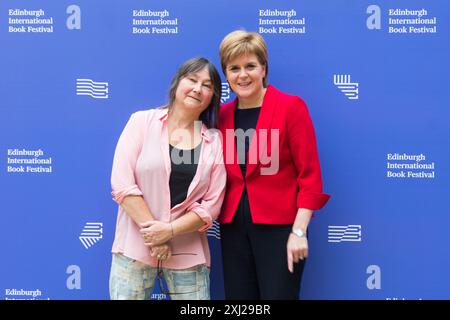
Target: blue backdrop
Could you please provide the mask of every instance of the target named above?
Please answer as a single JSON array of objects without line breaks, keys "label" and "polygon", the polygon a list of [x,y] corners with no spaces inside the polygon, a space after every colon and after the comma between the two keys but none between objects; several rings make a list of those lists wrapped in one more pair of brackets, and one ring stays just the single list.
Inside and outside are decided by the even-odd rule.
[{"label": "blue backdrop", "polygon": [[[114,149],[118,138],[131,112],[164,105],[172,76],[182,62],[194,56],[207,56],[219,67],[218,47],[222,38],[231,31],[241,28],[262,33],[269,46],[269,82],[284,91],[301,96],[307,103],[315,125],[324,179],[324,191],[333,195],[326,207],[318,213],[309,226],[310,254],[305,270],[301,298],[306,299],[448,299],[450,295],[450,254],[449,211],[446,205],[450,189],[450,141],[448,76],[450,3],[445,0],[373,0],[210,1],[114,0],[40,1],[4,0],[0,2],[0,147],[1,154],[0,187],[2,204],[0,241],[3,253],[0,265],[0,296],[4,299],[108,299],[108,281],[117,208],[110,195],[110,174]],[[223,299],[220,251],[220,241],[210,232],[213,261],[211,286],[213,299]],[[155,290],[154,299],[166,298]],[[224,93],[223,101],[233,98]]]}]

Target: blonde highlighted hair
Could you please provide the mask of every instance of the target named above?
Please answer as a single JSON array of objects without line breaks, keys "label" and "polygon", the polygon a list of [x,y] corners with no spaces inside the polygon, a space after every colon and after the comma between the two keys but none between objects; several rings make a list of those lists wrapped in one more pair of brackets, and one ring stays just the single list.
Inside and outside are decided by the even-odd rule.
[{"label": "blonde highlighted hair", "polygon": [[255,32],[248,32],[244,30],[238,30],[232,32],[225,36],[220,45],[220,60],[223,73],[226,75],[226,67],[230,61],[240,56],[250,54],[255,54],[260,64],[265,66],[265,76],[263,80],[263,86],[267,88],[268,82],[268,53],[267,46],[261,35]]}]

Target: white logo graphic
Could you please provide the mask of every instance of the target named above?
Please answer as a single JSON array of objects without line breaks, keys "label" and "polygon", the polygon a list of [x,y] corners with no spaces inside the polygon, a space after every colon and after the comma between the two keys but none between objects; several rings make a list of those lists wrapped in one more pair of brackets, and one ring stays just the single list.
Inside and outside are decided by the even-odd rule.
[{"label": "white logo graphic", "polygon": [[77,79],[77,90],[76,94],[79,95],[87,95],[97,99],[104,99],[108,98],[108,93],[109,91],[107,82],[95,82],[90,79]]},{"label": "white logo graphic", "polygon": [[79,238],[82,243],[86,249],[87,249],[93,245],[102,238],[102,234],[103,228],[102,230],[103,223],[101,222],[87,222],[81,233]]},{"label": "white logo graphic", "polygon": [[231,96],[231,92],[229,84],[226,82],[222,82],[222,86],[221,103],[225,103]]},{"label": "white logo graphic", "polygon": [[212,226],[207,230],[207,236],[212,237],[213,237],[220,240],[220,227],[218,222],[216,221],[214,221]]},{"label": "white logo graphic", "polygon": [[334,84],[350,99],[358,99],[359,87],[359,83],[354,82],[353,84],[351,81],[351,76],[349,75],[336,75],[335,73],[334,78]]},{"label": "white logo graphic", "polygon": [[361,225],[349,225],[345,226],[328,226],[328,242],[360,242],[361,240]]}]

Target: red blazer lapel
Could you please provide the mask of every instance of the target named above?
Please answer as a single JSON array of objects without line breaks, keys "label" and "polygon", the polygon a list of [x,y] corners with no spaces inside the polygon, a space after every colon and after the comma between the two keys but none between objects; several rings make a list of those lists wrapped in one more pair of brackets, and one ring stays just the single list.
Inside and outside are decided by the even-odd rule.
[{"label": "red blazer lapel", "polygon": [[277,98],[277,92],[273,87],[269,85],[265,94],[262,105],[258,121],[256,126],[256,130],[255,134],[252,139],[249,150],[248,157],[248,161],[246,171],[246,177],[248,177],[255,172],[256,168],[262,163],[260,161],[263,154],[267,154],[267,144],[270,139],[271,124],[272,122],[274,111],[276,107],[278,99]]},{"label": "red blazer lapel", "polygon": [[242,172],[238,163],[237,156],[235,136],[235,123],[234,118],[235,112],[237,105],[237,98],[235,100],[223,106],[222,105],[220,116],[220,128],[222,133],[223,139],[223,151],[224,161],[228,172],[236,176],[241,179],[243,179]]}]

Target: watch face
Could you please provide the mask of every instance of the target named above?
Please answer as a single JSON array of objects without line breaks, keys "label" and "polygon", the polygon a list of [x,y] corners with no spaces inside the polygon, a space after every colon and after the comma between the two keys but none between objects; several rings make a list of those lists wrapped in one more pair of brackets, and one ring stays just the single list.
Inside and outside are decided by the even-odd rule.
[{"label": "watch face", "polygon": [[304,234],[302,230],[300,229],[294,229],[293,231],[297,236],[302,237]]}]

